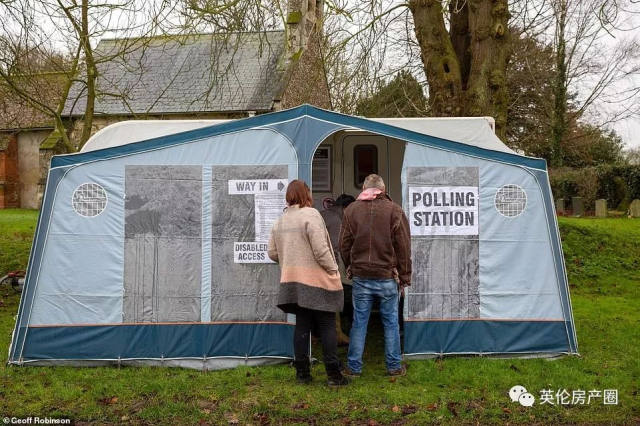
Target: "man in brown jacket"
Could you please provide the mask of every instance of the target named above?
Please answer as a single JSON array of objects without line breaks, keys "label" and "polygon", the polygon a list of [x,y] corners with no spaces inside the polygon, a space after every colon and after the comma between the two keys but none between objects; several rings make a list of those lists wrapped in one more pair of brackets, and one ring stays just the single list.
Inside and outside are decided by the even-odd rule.
[{"label": "man in brown jacket", "polygon": [[368,321],[374,299],[380,299],[380,311],[384,328],[385,342],[385,361],[388,375],[403,375],[407,372],[401,362],[401,353],[398,316],[399,289],[411,284],[411,257],[409,223],[401,207],[393,202],[386,193],[384,181],[379,175],[372,174],[365,179],[362,192],[358,197],[344,212],[340,238],[340,251],[346,268],[353,277],[352,299],[354,312],[350,338],[346,375],[359,376],[362,370],[362,356],[365,343]]}]

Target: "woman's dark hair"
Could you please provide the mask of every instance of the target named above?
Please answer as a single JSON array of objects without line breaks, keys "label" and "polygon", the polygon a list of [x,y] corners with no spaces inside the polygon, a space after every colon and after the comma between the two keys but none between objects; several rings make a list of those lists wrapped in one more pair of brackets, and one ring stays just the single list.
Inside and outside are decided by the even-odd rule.
[{"label": "woman's dark hair", "polygon": [[300,207],[311,207],[313,203],[311,192],[308,186],[304,181],[296,179],[290,182],[287,188],[286,195],[286,201],[289,206],[296,205],[296,203]]},{"label": "woman's dark hair", "polygon": [[345,208],[350,204],[355,201],[354,197],[348,194],[342,194],[335,200],[334,204],[342,207]]}]

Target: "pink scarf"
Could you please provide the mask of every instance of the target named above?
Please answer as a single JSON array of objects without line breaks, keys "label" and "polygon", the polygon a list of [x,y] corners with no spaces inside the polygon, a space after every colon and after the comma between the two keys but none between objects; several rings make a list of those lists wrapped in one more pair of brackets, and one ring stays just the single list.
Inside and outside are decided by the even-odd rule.
[{"label": "pink scarf", "polygon": [[377,188],[369,188],[364,190],[363,190],[357,198],[357,200],[372,200],[376,198],[383,191]]}]

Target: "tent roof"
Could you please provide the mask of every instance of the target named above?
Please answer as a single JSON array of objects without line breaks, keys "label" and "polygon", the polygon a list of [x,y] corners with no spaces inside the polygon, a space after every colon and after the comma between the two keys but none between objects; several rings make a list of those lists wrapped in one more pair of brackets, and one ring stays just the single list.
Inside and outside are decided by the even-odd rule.
[{"label": "tent roof", "polygon": [[[185,144],[205,138],[252,129],[270,129],[287,136],[298,153],[300,164],[310,165],[316,144],[320,143],[327,136],[338,131],[348,131],[355,130],[366,131],[405,141],[471,156],[509,164],[528,167],[546,171],[546,163],[544,159],[528,157],[515,153],[507,148],[494,136],[482,145],[477,140],[469,139],[463,142],[455,139],[455,126],[442,137],[416,131],[382,122],[325,110],[305,104],[295,108],[253,116],[248,118],[227,121],[178,133],[173,133],[155,137],[151,134],[144,135],[147,139],[140,141],[132,141],[111,147],[52,157],[51,168],[68,166],[142,152],[154,149]],[[395,124],[403,124],[402,120]]]},{"label": "tent roof", "polygon": [[[456,117],[454,118],[374,118],[370,120],[390,125],[422,134],[459,142],[476,147],[514,154],[516,153],[504,144],[493,132],[493,120],[488,117]],[[91,137],[83,147],[81,152],[85,152],[118,146],[219,124],[224,123],[231,120],[133,120],[119,122],[104,128]]]}]

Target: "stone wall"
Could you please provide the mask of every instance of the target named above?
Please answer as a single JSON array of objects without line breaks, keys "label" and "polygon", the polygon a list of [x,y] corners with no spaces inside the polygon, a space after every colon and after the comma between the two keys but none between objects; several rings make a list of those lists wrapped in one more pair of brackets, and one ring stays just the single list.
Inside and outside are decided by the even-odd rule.
[{"label": "stone wall", "polygon": [[51,130],[38,130],[36,131],[25,131],[18,133],[17,139],[18,143],[18,158],[20,202],[20,208],[36,209],[40,207],[40,203],[41,197],[39,187],[40,183],[43,178],[46,180],[46,170],[43,176],[40,164],[40,145],[47,137],[51,132]]}]

